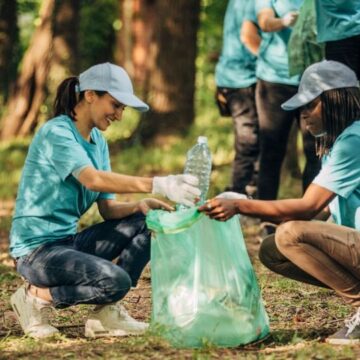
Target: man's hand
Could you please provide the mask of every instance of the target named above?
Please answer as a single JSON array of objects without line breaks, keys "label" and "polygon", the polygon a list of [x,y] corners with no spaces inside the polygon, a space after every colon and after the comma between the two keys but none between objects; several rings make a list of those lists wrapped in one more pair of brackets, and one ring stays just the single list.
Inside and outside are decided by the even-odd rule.
[{"label": "man's hand", "polygon": [[186,174],[187,175],[171,175],[164,177],[154,177],[153,181],[153,185],[152,194],[160,194],[177,203],[180,203],[189,206],[193,206],[196,201],[200,196],[201,192],[197,186],[199,182],[195,176]]},{"label": "man's hand", "polygon": [[204,213],[212,219],[220,221],[226,221],[238,213],[237,202],[239,200],[218,198],[213,198],[215,199],[208,200],[205,204],[198,208],[199,211]]},{"label": "man's hand", "polygon": [[299,12],[297,11],[293,11],[289,12],[285,15],[282,18],[282,22],[285,28],[286,27],[292,27],[296,22],[299,15]]},{"label": "man's hand", "polygon": [[158,209],[170,211],[174,211],[175,209],[170,205],[164,202],[157,199],[151,198],[146,198],[141,200],[140,200],[137,205],[137,210],[142,212],[145,216],[147,214],[149,210],[154,209]]}]

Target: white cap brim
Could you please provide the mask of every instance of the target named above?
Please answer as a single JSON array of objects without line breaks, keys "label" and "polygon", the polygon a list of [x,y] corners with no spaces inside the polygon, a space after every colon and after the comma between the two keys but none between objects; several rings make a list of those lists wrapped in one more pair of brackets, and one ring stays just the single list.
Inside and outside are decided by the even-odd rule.
[{"label": "white cap brim", "polygon": [[317,94],[312,93],[308,92],[309,93],[303,93],[299,92],[282,104],[281,105],[282,109],[289,111],[297,109],[305,105],[306,105],[318,97],[321,93]]},{"label": "white cap brim", "polygon": [[137,110],[141,112],[145,112],[149,110],[149,106],[144,102],[142,101],[136,96],[132,94],[127,93],[115,92],[111,92],[110,90],[109,94],[122,104],[128,106]]}]

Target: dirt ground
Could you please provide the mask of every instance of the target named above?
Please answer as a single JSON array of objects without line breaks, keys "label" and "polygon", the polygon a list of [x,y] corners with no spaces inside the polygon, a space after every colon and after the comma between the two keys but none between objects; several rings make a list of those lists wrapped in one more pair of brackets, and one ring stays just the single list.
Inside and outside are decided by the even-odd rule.
[{"label": "dirt ground", "polygon": [[[6,231],[0,232],[0,359],[171,359],[319,359],[360,359],[360,346],[344,347],[329,346],[324,341],[325,337],[342,326],[344,317],[349,315],[352,309],[344,304],[340,298],[330,291],[313,287],[286,279],[270,272],[261,265],[257,258],[257,253],[259,246],[259,227],[257,221],[245,220],[244,225],[247,247],[257,275],[271,326],[271,335],[262,342],[231,349],[219,349],[210,345],[200,349],[177,349],[172,347],[163,339],[151,332],[139,337],[113,338],[90,340],[84,337],[84,324],[88,307],[83,305],[53,312],[52,323],[59,328],[61,335],[49,341],[36,341],[23,335],[22,331],[9,304],[10,296],[22,282],[16,273],[12,262],[8,255],[8,235]],[[151,281],[149,266],[144,272],[137,288],[130,291],[123,302],[133,317],[140,320],[149,321],[151,314]]]}]

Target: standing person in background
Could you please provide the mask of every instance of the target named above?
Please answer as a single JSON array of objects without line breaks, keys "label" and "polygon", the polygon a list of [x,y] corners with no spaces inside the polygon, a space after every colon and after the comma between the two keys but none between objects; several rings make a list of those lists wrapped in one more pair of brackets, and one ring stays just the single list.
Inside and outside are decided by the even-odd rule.
[{"label": "standing person in background", "polygon": [[322,43],[325,42],[325,58],[328,60],[333,60],[341,62],[350,67],[356,74],[358,79],[360,79],[360,0],[315,0],[317,19],[318,42]]},{"label": "standing person in background", "polygon": [[306,163],[303,175],[303,189],[306,189],[320,169],[320,162],[316,155],[314,139],[305,128],[304,123],[300,121],[297,110],[286,112],[281,108],[281,104],[296,93],[299,82],[299,76],[289,77],[287,46],[291,31],[291,27],[296,21],[302,0],[255,0],[255,4],[259,25],[262,31],[262,41],[259,52],[256,72],[258,79],[256,94],[256,99],[259,117],[260,161],[258,188],[258,198],[264,200],[273,200],[277,198],[279,185],[281,166],[285,155],[289,132],[294,121],[299,121],[303,139],[303,146],[306,159]]},{"label": "standing person in background", "polygon": [[[172,175],[164,177],[136,177],[111,172],[108,145],[102,133],[115,121],[121,121],[126,105],[141,111],[148,111],[148,106],[134,95],[131,81],[124,69],[113,64],[106,63],[93,66],[76,77],[67,78],[59,85],[55,102],[55,117],[42,126],[33,138],[25,163],[18,191],[10,236],[10,251],[17,264],[17,270],[27,282],[11,296],[11,304],[25,334],[35,338],[44,338],[55,334],[59,331],[50,324],[47,315],[50,307],[64,308],[78,304],[92,304],[97,305],[90,313],[85,325],[85,335],[90,337],[109,336],[120,336],[143,333],[148,325],[135,320],[128,314],[123,306],[118,303],[137,282],[150,257],[150,233],[145,224],[145,215],[149,209],[173,209],[168,204],[153,198],[127,203],[120,202],[115,199],[115,193],[155,193],[163,195],[176,202],[192,205],[201,192],[196,187],[197,179],[188,175]],[[79,219],[95,201],[104,221],[89,227],[79,232],[77,228]]]},{"label": "standing person in background", "polygon": [[261,40],[258,30],[254,8],[250,2],[242,0],[229,0],[224,21],[223,44],[222,52],[216,68],[215,76],[217,88],[217,100],[222,115],[231,115],[233,120],[235,137],[235,158],[233,163],[232,184],[228,189],[236,192],[245,193],[248,185],[256,185],[255,175],[255,166],[258,156],[258,119],[255,100],[256,74],[255,76],[256,58]]}]

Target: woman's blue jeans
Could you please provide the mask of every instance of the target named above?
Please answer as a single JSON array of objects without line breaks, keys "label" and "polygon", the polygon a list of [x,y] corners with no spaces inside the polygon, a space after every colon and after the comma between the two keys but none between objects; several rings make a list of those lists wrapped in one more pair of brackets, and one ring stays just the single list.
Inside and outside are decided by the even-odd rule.
[{"label": "woman's blue jeans", "polygon": [[116,302],[125,296],[131,287],[136,285],[142,271],[150,259],[150,233],[145,224],[144,214],[138,213],[119,220],[109,220],[90,227],[72,236],[41,245],[30,253],[18,259],[17,266],[18,272],[33,285],[44,288],[49,288],[53,299],[54,307],[63,308],[77,304],[104,304]]}]

